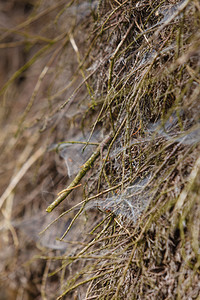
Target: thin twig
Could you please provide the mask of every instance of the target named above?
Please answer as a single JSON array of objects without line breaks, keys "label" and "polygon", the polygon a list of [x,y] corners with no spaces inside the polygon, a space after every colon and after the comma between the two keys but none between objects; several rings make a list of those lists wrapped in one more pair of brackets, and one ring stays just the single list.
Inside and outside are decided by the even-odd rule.
[{"label": "thin twig", "polygon": [[66,192],[65,192],[60,195],[47,207],[46,211],[49,212],[50,212],[64,200],[72,191],[74,187],[78,185],[80,181],[85,175],[89,170],[94,162],[100,154],[100,152],[102,148],[102,146],[105,146],[105,140],[107,145],[111,139],[111,135],[108,141],[108,137],[105,138],[102,142],[97,148],[96,150],[86,162],[81,169],[77,175],[68,187],[67,186]]},{"label": "thin twig", "polygon": [[16,175],[11,181],[10,183],[3,194],[0,198],[0,208],[1,208],[4,202],[7,198],[12,192],[16,186],[22,178],[26,173],[31,166],[43,155],[45,149],[42,147],[41,147],[32,155],[22,167]]}]

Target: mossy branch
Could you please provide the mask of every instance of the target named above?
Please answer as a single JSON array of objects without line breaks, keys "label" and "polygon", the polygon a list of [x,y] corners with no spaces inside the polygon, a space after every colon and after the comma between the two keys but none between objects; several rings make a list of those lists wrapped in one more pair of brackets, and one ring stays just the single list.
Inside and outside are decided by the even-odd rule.
[{"label": "mossy branch", "polygon": [[86,162],[81,169],[77,175],[71,183],[67,188],[64,193],[60,194],[47,208],[46,211],[49,212],[50,212],[64,200],[72,191],[75,186],[77,186],[80,181],[85,175],[91,167],[94,162],[100,154],[100,151],[101,153],[103,147],[110,141],[112,136],[110,135],[103,140],[97,148],[96,150]]}]

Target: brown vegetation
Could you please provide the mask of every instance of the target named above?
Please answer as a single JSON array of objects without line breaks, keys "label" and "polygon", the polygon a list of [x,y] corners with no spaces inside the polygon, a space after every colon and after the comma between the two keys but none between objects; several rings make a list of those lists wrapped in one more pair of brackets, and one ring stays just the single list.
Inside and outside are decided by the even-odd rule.
[{"label": "brown vegetation", "polygon": [[0,248],[0,299],[190,299],[198,299],[200,291],[199,282],[200,260],[199,251],[200,229],[200,144],[200,35],[199,31],[200,7],[198,0],[165,1],[133,0],[106,1],[40,1],[36,3],[25,1],[8,1],[6,5],[1,0],[1,35],[0,39],[1,65],[1,142],[1,176],[0,189],[1,227]]}]

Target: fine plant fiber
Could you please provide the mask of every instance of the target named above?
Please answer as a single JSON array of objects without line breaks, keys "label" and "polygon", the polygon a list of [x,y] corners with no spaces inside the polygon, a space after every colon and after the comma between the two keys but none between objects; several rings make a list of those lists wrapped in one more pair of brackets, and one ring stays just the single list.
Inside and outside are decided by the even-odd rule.
[{"label": "fine plant fiber", "polygon": [[[19,296],[32,294],[34,299],[199,299],[200,257],[199,253],[200,231],[200,73],[200,6],[197,0],[83,1],[49,1],[43,0],[31,5],[31,12],[25,20],[0,29],[0,51],[14,48],[19,62],[10,64],[9,75],[5,72],[0,91],[2,104],[1,113],[2,138],[0,142],[2,174],[0,206],[1,212],[1,227],[2,261],[0,283],[0,293],[3,286],[14,292]],[[6,254],[3,248],[10,249]],[[14,280],[12,285],[8,279]]]}]

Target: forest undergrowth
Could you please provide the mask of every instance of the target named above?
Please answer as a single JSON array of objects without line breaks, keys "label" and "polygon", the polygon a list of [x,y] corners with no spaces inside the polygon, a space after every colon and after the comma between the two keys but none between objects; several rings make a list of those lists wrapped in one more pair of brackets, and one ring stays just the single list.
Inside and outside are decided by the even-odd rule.
[{"label": "forest undergrowth", "polygon": [[0,109],[1,135],[0,230],[0,299],[6,299],[184,299],[199,299],[200,261],[199,247],[200,235],[200,74],[200,5],[198,0],[171,0],[59,1],[23,1],[0,2],[0,43],[1,61],[0,92],[2,105]]}]

